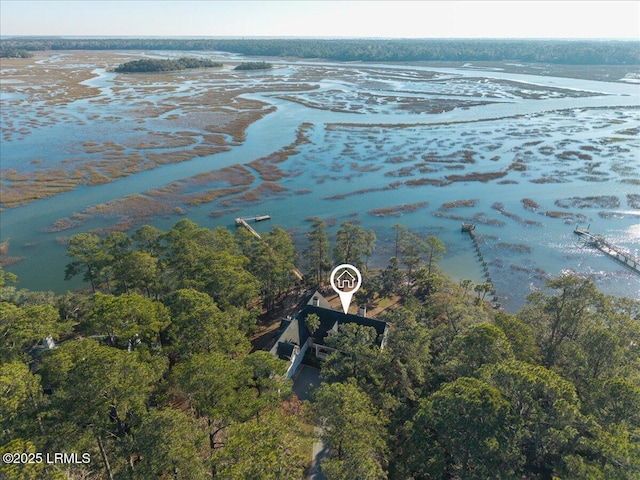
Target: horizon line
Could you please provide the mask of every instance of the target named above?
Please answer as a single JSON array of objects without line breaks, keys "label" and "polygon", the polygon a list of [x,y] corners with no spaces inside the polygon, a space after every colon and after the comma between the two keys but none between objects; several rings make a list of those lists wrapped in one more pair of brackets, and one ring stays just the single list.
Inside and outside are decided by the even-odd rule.
[{"label": "horizon line", "polygon": [[640,42],[640,38],[622,37],[386,37],[364,36],[275,36],[266,35],[262,36],[238,35],[219,36],[191,35],[81,35],[77,34],[67,35],[25,34],[0,35],[0,40],[15,38],[30,39],[186,39],[193,40],[197,39],[218,40],[272,40],[276,39],[287,40],[512,40],[544,40],[567,41],[585,40],[592,41],[633,41]]}]

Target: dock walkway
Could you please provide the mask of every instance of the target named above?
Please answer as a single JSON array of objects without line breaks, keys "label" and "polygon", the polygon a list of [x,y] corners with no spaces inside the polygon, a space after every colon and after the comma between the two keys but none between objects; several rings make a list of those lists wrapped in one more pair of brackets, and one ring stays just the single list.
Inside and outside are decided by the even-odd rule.
[{"label": "dock walkway", "polygon": [[[479,261],[481,262],[483,270],[483,274],[486,281],[493,286],[495,285],[491,277],[487,262],[482,254],[478,240],[475,235],[475,223],[467,223],[463,222],[461,228],[461,233],[468,233],[473,244]],[[489,292],[492,296],[493,306],[496,309],[501,308],[501,304],[498,302],[498,298],[496,294],[495,287]]]},{"label": "dock walkway", "polygon": [[[245,228],[254,236],[261,241],[261,235],[252,227],[251,227],[247,221],[247,219],[252,219],[256,222],[269,219],[272,217],[269,215],[259,215],[261,216],[247,217],[239,217],[235,219],[236,226],[241,226]],[[300,271],[296,268],[294,268],[293,273],[299,281],[302,281],[304,277]]]},{"label": "dock walkway", "polygon": [[249,225],[245,218],[240,217],[235,219],[236,226],[242,226],[246,228],[250,233],[256,237],[256,238],[261,239],[261,237],[259,233]]},{"label": "dock walkway", "polygon": [[640,259],[623,250],[619,247],[607,241],[603,236],[591,234],[588,228],[582,228],[576,227],[574,233],[587,239],[588,244],[601,251],[611,258],[615,260],[635,273],[640,275]]}]

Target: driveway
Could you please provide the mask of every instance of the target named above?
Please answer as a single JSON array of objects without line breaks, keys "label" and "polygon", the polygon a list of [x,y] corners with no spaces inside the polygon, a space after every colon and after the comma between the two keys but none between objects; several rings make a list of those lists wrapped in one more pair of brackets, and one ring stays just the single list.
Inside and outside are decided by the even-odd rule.
[{"label": "driveway", "polygon": [[316,368],[303,364],[298,369],[293,378],[293,390],[300,400],[307,400],[311,401],[312,392],[320,385],[320,370]]},{"label": "driveway", "polygon": [[308,475],[306,480],[327,480],[321,470],[321,463],[324,458],[328,456],[328,449],[323,444],[320,438],[322,431],[320,427],[315,427],[314,432],[316,438],[313,444],[312,456],[312,460]]},{"label": "driveway", "polygon": [[[300,400],[305,400],[312,401],[312,393],[321,383],[319,369],[306,365],[301,365],[293,378],[293,390]],[[325,476],[321,473],[320,463],[324,457],[328,454],[327,450],[320,439],[320,435],[322,431],[319,427],[315,427],[314,432],[315,438],[313,446],[311,466],[306,480],[325,480]]]}]

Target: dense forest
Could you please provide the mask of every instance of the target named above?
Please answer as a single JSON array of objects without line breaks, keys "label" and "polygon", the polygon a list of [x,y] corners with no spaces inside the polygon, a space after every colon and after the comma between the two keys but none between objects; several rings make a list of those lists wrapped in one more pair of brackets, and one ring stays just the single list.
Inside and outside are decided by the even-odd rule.
[{"label": "dense forest", "polygon": [[[340,225],[331,245],[322,219],[310,226],[305,250],[297,253],[289,233],[276,226],[259,241],[245,230],[206,229],[185,218],[166,231],[146,225],[131,233],[75,234],[68,240],[66,277],[83,276],[87,290],[60,295],[17,288],[15,276],[0,269],[0,451],[0,479],[261,479],[302,478],[309,465],[314,424],[322,427],[322,440],[330,452],[321,465],[328,480],[437,479],[640,479],[640,301],[603,295],[589,279],[569,274],[549,279],[546,290],[530,293],[524,308],[515,315],[495,309],[484,300],[492,285],[450,281],[437,267],[446,247],[438,238],[416,235],[401,225],[394,225],[394,254],[384,269],[372,271],[367,264],[376,246],[376,234],[348,221]],[[327,281],[328,272],[338,263],[356,264],[366,278],[356,300],[369,305],[392,304],[381,317],[391,325],[385,349],[377,348],[373,328],[344,324],[326,342],[337,349],[320,365],[322,382],[311,403],[298,401],[284,375],[287,363],[252,347],[250,339],[269,317],[297,304],[302,287],[310,292]],[[14,461],[8,452],[37,460],[38,452],[78,452],[78,461],[71,464]],[[291,271],[299,264],[308,273],[302,286]],[[56,340],[56,349],[43,346],[45,336]]]},{"label": "dense forest", "polygon": [[183,57],[176,59],[142,59],[129,61],[118,66],[113,70],[119,73],[133,73],[156,72],[178,71],[188,69],[209,68],[222,66],[222,64],[205,59],[200,59],[189,57]]},{"label": "dense forest", "polygon": [[3,50],[14,50],[19,49],[32,51],[53,50],[152,50],[224,51],[254,56],[321,58],[342,61],[429,61],[433,62],[452,61],[510,61],[586,65],[640,64],[640,41],[572,40],[433,39],[223,39],[207,38],[203,39],[111,38],[54,38],[16,37],[1,39],[0,46]]}]

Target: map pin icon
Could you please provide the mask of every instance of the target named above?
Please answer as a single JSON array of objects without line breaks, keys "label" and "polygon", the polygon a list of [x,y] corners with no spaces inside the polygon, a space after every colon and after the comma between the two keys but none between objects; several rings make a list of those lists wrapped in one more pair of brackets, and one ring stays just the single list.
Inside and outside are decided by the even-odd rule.
[{"label": "map pin icon", "polygon": [[339,295],[344,313],[347,314],[353,296],[360,288],[362,281],[362,277],[360,272],[355,266],[348,264],[341,264],[334,268],[330,277],[330,283],[333,289]]}]

